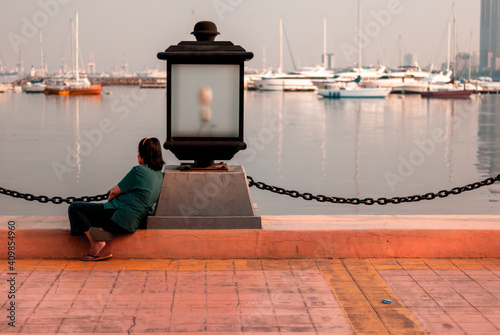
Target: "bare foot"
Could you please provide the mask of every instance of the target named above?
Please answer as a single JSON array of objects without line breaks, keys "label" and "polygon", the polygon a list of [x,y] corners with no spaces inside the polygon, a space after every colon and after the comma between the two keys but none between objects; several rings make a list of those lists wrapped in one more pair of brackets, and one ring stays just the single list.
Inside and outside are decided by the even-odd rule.
[{"label": "bare foot", "polygon": [[87,237],[90,243],[90,245],[89,254],[94,255],[98,255],[106,245],[106,242],[104,241],[97,241],[93,238],[92,237],[88,231],[84,233]]},{"label": "bare foot", "polygon": [[96,243],[92,244],[92,242],[89,251],[90,254],[95,255],[99,255],[102,250],[106,245],[106,242],[104,241],[96,241]]}]

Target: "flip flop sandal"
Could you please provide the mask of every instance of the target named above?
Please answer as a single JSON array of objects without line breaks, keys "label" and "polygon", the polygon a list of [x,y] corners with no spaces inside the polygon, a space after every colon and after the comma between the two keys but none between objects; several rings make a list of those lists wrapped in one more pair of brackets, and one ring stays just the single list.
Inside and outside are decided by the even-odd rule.
[{"label": "flip flop sandal", "polygon": [[114,235],[110,232],[106,231],[101,228],[95,227],[91,227],[89,230],[89,232],[93,239],[97,241],[112,241],[114,237]]},{"label": "flip flop sandal", "polygon": [[108,259],[112,257],[112,254],[110,253],[108,254],[102,255],[100,254],[96,255],[88,254],[81,257],[81,260],[84,261],[98,261]]}]

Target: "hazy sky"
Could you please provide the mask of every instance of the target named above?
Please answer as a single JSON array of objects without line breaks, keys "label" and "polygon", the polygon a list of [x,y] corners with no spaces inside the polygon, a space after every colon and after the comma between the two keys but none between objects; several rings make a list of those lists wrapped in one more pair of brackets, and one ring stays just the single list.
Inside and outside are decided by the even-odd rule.
[{"label": "hazy sky", "polygon": [[[94,54],[98,72],[104,72],[119,67],[125,59],[131,71],[153,68],[164,69],[164,63],[156,58],[156,53],[183,40],[192,40],[193,19],[214,21],[221,33],[216,40],[229,40],[254,53],[256,57],[247,65],[261,69],[264,49],[268,67],[277,67],[279,62],[279,19],[282,17],[293,57],[297,66],[312,66],[320,62],[323,49],[323,18],[327,19],[327,51],[335,54],[335,66],[352,66],[357,58],[357,1],[351,0],[120,0],[2,0],[0,6],[0,56],[3,62],[10,67],[14,66],[20,49],[25,68],[40,67],[40,46],[38,28],[42,30],[44,51],[50,72],[58,70],[63,56],[70,67],[70,21],[79,10],[80,30],[80,53],[86,66],[91,50]],[[446,62],[448,20],[452,20],[452,2],[456,8],[457,44],[459,51],[469,52],[471,31],[473,35],[473,50],[479,50],[480,0],[362,0],[364,42],[363,47],[363,65],[376,65],[381,60],[386,60],[389,65],[395,67],[399,65],[399,35],[402,42],[403,53],[417,53],[420,66]],[[289,50],[285,47],[284,55],[285,70],[293,70]]]}]

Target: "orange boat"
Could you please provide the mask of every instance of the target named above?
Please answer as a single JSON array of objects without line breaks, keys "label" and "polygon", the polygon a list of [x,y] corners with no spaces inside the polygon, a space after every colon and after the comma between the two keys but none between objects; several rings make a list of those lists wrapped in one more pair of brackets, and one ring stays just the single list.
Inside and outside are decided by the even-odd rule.
[{"label": "orange boat", "polygon": [[47,86],[45,90],[45,94],[58,95],[94,95],[102,93],[102,85],[92,85],[88,79],[85,74],[81,74],[75,78],[71,74],[64,78],[57,78],[49,80]]},{"label": "orange boat", "polygon": [[87,95],[100,94],[102,90],[102,86],[100,85],[92,85],[88,87],[76,88],[70,88],[69,91],[69,95]]},{"label": "orange boat", "polygon": [[78,11],[76,14],[76,26],[75,61],[76,69],[73,69],[73,72],[63,77],[50,80],[45,90],[45,94],[68,95],[96,95],[101,93],[102,89],[102,85],[92,85],[84,72],[80,74],[79,65],[78,26]]}]

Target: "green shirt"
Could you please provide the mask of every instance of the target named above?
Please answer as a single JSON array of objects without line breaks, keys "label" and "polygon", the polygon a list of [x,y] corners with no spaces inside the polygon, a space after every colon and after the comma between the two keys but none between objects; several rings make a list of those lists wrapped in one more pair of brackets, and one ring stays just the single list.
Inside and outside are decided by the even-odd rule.
[{"label": "green shirt", "polygon": [[131,169],[129,173],[117,184],[123,193],[112,200],[104,204],[105,209],[114,209],[115,211],[111,218],[116,223],[128,231],[132,233],[136,231],[143,219],[145,219],[150,209],[158,199],[161,190],[163,179],[163,173],[160,171],[155,171],[146,166],[138,165]]}]

